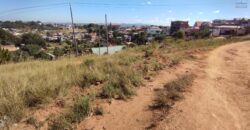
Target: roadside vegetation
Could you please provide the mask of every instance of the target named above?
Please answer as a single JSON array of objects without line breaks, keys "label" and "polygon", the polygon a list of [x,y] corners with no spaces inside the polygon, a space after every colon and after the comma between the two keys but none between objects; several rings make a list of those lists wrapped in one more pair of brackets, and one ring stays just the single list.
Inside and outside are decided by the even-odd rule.
[{"label": "roadside vegetation", "polygon": [[[71,58],[67,57],[53,61],[44,61],[40,60],[5,64],[0,66],[0,117],[7,116],[11,123],[19,121],[27,116],[28,110],[32,109],[36,109],[39,105],[43,105],[49,103],[59,97],[67,95],[68,91],[74,86],[78,87],[82,89],[90,87],[101,86],[101,90],[97,91],[96,97],[101,98],[105,98],[126,99],[136,94],[136,88],[143,84],[143,79],[146,79],[166,67],[172,67],[178,65],[182,60],[191,57],[184,52],[194,49],[209,49],[221,45],[237,41],[246,40],[239,38],[233,38],[231,39],[210,39],[189,41],[181,40],[166,39],[163,43],[159,43],[155,42],[149,45],[137,46],[133,48],[128,48],[120,52],[113,55],[107,55],[101,56],[91,55],[83,57]],[[91,107],[92,98],[85,96],[75,101],[73,107],[68,108],[68,110],[57,118],[53,119],[50,125],[51,129],[58,129],[71,128],[71,123],[77,123],[92,112]],[[186,76],[179,78],[179,81],[175,81],[167,86],[163,92],[169,91],[172,95],[171,98],[176,99],[180,98],[180,92],[189,84],[192,79],[191,76]],[[166,106],[169,104],[165,102],[165,99],[158,99],[158,107]],[[94,112],[97,115],[101,115],[105,112],[100,108],[96,108]],[[166,100],[169,100],[169,93],[162,96],[167,96]]]},{"label": "roadside vegetation", "polygon": [[194,79],[194,75],[190,74],[188,75],[179,76],[177,79],[170,82],[166,84],[165,84],[163,89],[158,91],[157,94],[157,96],[154,103],[151,107],[151,108],[156,109],[161,109],[165,111],[166,113],[174,104],[174,102],[184,98],[183,95],[183,91],[184,93],[187,89],[192,83]]},{"label": "roadside vegetation", "polygon": [[168,83],[166,83],[162,89],[156,90],[156,96],[153,103],[148,107],[154,111],[152,112],[155,112],[154,116],[152,119],[152,123],[147,127],[146,128],[147,130],[151,129],[155,129],[153,128],[157,127],[158,123],[166,118],[166,113],[170,112],[169,111],[176,102],[184,98],[183,93],[187,91],[192,84],[195,77],[195,75],[193,74],[186,74],[178,77],[174,80]]}]

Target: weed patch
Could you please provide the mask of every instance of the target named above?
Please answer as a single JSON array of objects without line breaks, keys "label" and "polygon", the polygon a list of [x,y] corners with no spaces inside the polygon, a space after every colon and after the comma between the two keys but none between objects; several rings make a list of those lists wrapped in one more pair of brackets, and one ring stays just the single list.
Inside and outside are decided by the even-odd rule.
[{"label": "weed patch", "polygon": [[75,103],[71,109],[66,113],[52,120],[50,124],[50,130],[57,130],[70,129],[74,129],[71,126],[72,123],[76,123],[80,122],[83,119],[87,117],[90,113],[91,109],[90,98],[85,96],[86,97],[79,98]]},{"label": "weed patch", "polygon": [[174,101],[177,101],[183,98],[182,92],[183,93],[187,88],[187,87],[191,85],[194,78],[194,77],[191,73],[190,75],[186,75],[179,77],[178,78],[178,79],[172,81],[164,85],[164,89],[157,92],[157,96],[153,105],[152,106],[153,109],[163,109],[167,110],[171,108],[171,107],[174,103]]}]

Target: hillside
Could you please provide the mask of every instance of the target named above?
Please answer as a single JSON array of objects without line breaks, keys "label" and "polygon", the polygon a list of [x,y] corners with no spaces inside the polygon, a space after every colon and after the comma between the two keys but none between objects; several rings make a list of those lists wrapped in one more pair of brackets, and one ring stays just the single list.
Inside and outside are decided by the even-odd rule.
[{"label": "hillside", "polygon": [[[239,41],[246,40],[246,38],[234,38],[230,39],[212,39],[189,41],[166,39],[163,44],[154,43],[150,45],[126,49],[119,53],[113,55],[97,56],[92,55],[74,58],[64,58],[54,61],[31,61],[20,63],[11,63],[0,66],[0,113],[4,126],[13,129],[65,129],[92,129],[93,126],[96,129],[124,129],[126,128],[137,129],[153,128],[159,125],[154,124],[154,120],[158,120],[158,114],[162,112],[155,109],[151,111],[143,111],[153,105],[159,107],[159,104],[153,104],[152,101],[155,95],[154,91],[161,89],[161,84],[165,84],[170,81],[185,74],[196,74],[195,68],[203,66],[200,63],[208,52],[218,46]],[[168,104],[162,104],[164,108]],[[185,84],[189,85],[189,81]]]}]

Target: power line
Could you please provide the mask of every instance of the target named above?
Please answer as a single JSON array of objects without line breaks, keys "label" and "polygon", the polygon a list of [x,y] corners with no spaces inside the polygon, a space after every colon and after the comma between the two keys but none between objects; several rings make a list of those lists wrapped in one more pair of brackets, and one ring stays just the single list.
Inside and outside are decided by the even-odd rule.
[{"label": "power line", "polygon": [[42,5],[32,6],[19,8],[13,9],[2,11],[0,13],[1,14],[13,12],[16,12],[24,10],[32,9],[44,7],[58,6],[61,5],[68,5],[68,3],[60,3],[56,4],[52,4]]},{"label": "power line", "polygon": [[[207,6],[208,4],[209,3],[205,3],[191,4],[168,4],[162,3],[152,4],[154,3],[148,4],[147,3],[141,4],[134,4],[120,3],[116,4],[110,3],[98,3],[90,2],[92,3],[84,2],[75,2],[71,4],[82,5],[97,6],[114,6],[133,7],[131,6],[140,7],[147,7],[156,6],[161,7],[168,6],[166,7],[173,6]],[[218,5],[218,3],[215,4]]]},{"label": "power line", "polygon": [[28,9],[26,10],[22,10],[13,12],[9,12],[2,14],[0,12],[0,19],[2,17],[9,16],[11,14],[19,14],[28,12],[32,12],[31,13],[35,11],[42,11],[46,10],[53,9],[60,7],[68,7],[68,5],[59,5],[57,6],[50,6],[38,8],[32,8],[32,10]]}]

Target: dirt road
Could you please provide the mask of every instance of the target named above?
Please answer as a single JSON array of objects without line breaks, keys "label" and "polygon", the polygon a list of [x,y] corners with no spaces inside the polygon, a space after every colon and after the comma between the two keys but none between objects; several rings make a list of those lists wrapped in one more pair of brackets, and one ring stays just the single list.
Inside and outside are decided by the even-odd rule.
[{"label": "dirt road", "polygon": [[81,130],[85,129],[86,130],[143,130],[150,125],[153,117],[153,112],[149,109],[149,105],[152,105],[152,102],[155,96],[155,92],[154,89],[161,88],[162,88],[165,83],[177,78],[177,75],[181,75],[190,72],[192,67],[194,67],[193,64],[189,64],[187,63],[185,64],[178,65],[180,69],[172,68],[170,69],[168,68],[158,73],[156,77],[155,76],[152,82],[149,82],[151,81],[146,82],[144,87],[139,88],[137,92],[137,95],[126,101],[113,100],[111,104],[107,103],[102,104],[102,108],[103,107],[105,112],[104,116],[98,116],[100,117],[93,116],[86,119],[77,126],[77,129]]},{"label": "dirt road", "polygon": [[104,129],[111,130],[137,130],[144,129],[149,125],[153,115],[153,113],[147,109],[152,102],[154,95],[153,89],[162,87],[163,84],[177,77],[176,75],[185,73],[192,70],[197,76],[196,80],[195,80],[191,91],[185,94],[186,98],[182,101],[177,103],[171,111],[156,129],[159,130],[233,130],[250,130],[250,41],[223,46],[209,53],[207,58],[198,62],[182,64],[177,70],[164,70],[151,82],[147,83],[146,87],[142,88],[138,90],[138,95],[132,99],[126,102],[120,101],[115,101],[110,105],[106,104],[105,108],[108,113],[102,117],[92,117],[81,123],[78,127],[80,129],[84,128],[98,130]]},{"label": "dirt road", "polygon": [[202,62],[200,66],[204,66],[196,70],[198,77],[193,84],[191,93],[187,93],[184,101],[177,103],[171,113],[165,121],[161,122],[161,125],[156,129],[173,130],[250,130],[250,42],[244,42],[240,43],[232,44],[223,46],[211,52],[208,56],[207,61]]}]

